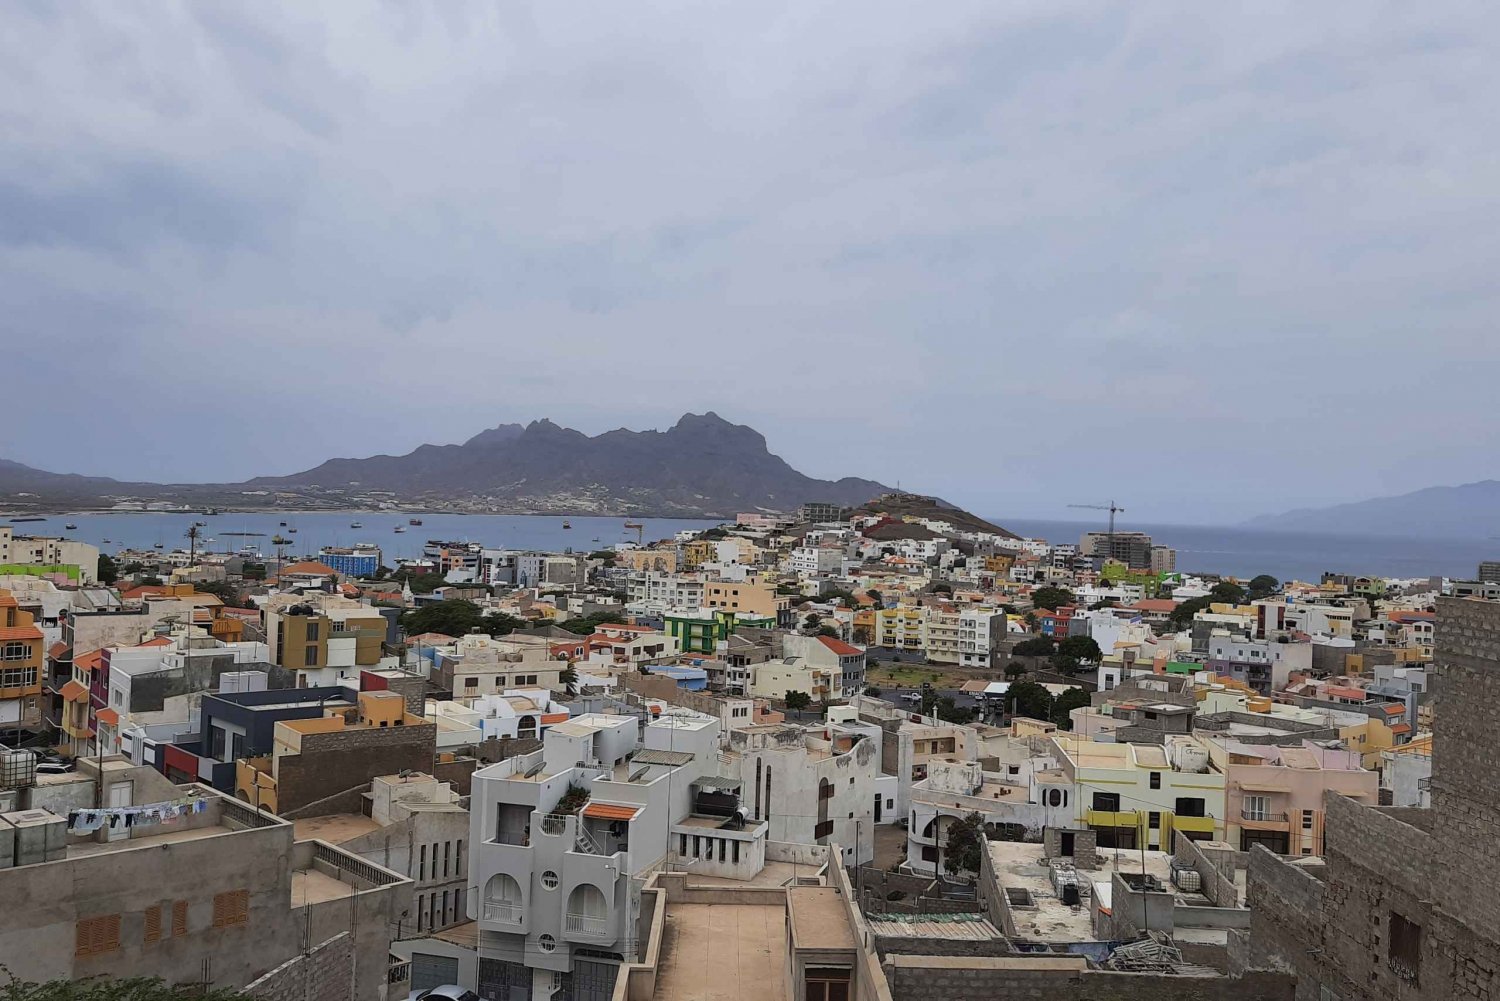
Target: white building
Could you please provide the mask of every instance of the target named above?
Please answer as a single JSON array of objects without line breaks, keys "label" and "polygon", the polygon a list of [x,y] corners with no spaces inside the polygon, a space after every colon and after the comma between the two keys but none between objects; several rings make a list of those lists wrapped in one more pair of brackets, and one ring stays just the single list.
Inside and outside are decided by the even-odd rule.
[{"label": "white building", "polygon": [[844,554],[842,549],[834,546],[800,546],[792,550],[788,562],[789,570],[803,577],[812,577],[836,574],[840,572],[843,562]]},{"label": "white building", "polygon": [[993,666],[995,654],[1008,631],[1007,617],[1004,612],[988,608],[966,608],[959,612],[959,664],[963,667],[988,669]]}]

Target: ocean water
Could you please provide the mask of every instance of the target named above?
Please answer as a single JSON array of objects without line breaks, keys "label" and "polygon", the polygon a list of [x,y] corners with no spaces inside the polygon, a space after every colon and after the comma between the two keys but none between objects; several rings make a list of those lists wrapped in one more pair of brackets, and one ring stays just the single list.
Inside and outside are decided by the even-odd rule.
[{"label": "ocean water", "polygon": [[[430,514],[358,511],[303,513],[224,513],[216,516],[190,513],[129,512],[55,515],[42,522],[13,523],[15,531],[36,535],[62,535],[98,546],[109,555],[124,549],[149,549],[160,542],[166,551],[188,547],[186,532],[196,522],[205,522],[198,547],[216,552],[235,552],[248,544],[270,558],[276,555],[271,540],[278,532],[293,541],[284,549],[287,557],[314,555],[324,546],[348,546],[368,542],[379,546],[385,559],[420,557],[425,541],[478,542],[488,547],[551,551],[590,550],[637,538],[636,530],[623,528],[626,520],[643,524],[645,541],[672,537],[678,530],[711,528],[716,522],[697,520]],[[422,526],[408,526],[408,517],[421,517]],[[77,530],[66,530],[65,525],[77,524]]]},{"label": "ocean water", "polygon": [[[387,559],[419,556],[426,540],[471,541],[494,547],[550,551],[589,550],[636,538],[636,531],[624,529],[625,518],[575,517],[567,519],[549,516],[426,514],[422,526],[407,526],[408,514],[363,512],[185,514],[181,513],[98,513],[50,516],[46,521],[15,523],[16,531],[39,535],[64,535],[97,545],[106,553],[163,545],[166,550],[187,546],[186,531],[196,520],[209,523],[201,530],[210,551],[233,552],[248,544],[273,557],[272,536],[295,526],[286,556],[315,555],[320,548],[368,542],[378,545]],[[1146,531],[1158,542],[1177,548],[1179,570],[1221,573],[1247,577],[1266,572],[1280,579],[1317,580],[1325,570],[1396,577],[1442,576],[1472,578],[1481,559],[1500,559],[1500,540],[1476,539],[1386,538],[1277,532],[1231,527],[1128,524],[1120,529]],[[988,519],[1024,536],[1076,543],[1084,532],[1104,529],[1103,523],[1002,518]],[[716,522],[701,520],[643,519],[645,540],[669,538],[680,530],[709,528]]]},{"label": "ocean water", "polygon": [[[1500,540],[1372,537],[1281,532],[1233,527],[1116,524],[1119,530],[1144,531],[1156,542],[1177,549],[1177,568],[1185,572],[1212,572],[1248,577],[1264,573],[1282,579],[1318,580],[1325,571],[1406,578],[1440,575],[1472,580],[1480,560],[1500,558]],[[1076,544],[1084,532],[1106,530],[1104,522],[1043,521],[1028,519],[988,518],[992,522],[1024,536]]]}]

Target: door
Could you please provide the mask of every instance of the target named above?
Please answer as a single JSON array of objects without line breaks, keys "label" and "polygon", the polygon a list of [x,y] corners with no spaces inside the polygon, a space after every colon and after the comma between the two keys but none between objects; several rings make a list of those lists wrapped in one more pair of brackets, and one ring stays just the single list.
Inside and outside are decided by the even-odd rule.
[{"label": "door", "polygon": [[447,957],[414,952],[411,958],[410,991],[421,991],[441,985],[458,985],[459,963],[457,957]]},{"label": "door", "polygon": [[563,996],[571,997],[572,1001],[609,1001],[613,994],[619,966],[615,964],[575,958],[571,978],[571,993]]},{"label": "door", "polygon": [[[133,782],[118,782],[108,787],[108,799],[107,806],[111,808],[121,808],[131,806],[133,797]],[[123,839],[128,836],[129,830],[125,825],[123,816],[107,826],[107,840],[112,841]]]}]

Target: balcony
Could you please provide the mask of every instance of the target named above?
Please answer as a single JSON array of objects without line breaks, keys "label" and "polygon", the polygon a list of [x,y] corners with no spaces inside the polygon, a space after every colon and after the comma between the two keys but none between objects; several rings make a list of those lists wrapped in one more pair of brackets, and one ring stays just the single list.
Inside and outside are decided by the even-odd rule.
[{"label": "balcony", "polygon": [[1192,816],[1174,815],[1171,822],[1173,829],[1184,832],[1214,834],[1216,821],[1214,817],[1208,816],[1200,817]]},{"label": "balcony", "polygon": [[1104,827],[1140,827],[1140,811],[1114,811],[1089,808],[1085,812],[1085,823],[1091,826]]},{"label": "balcony", "polygon": [[1251,826],[1258,829],[1287,829],[1289,823],[1288,816],[1285,812],[1265,810],[1256,810],[1240,809],[1241,826]]},{"label": "balcony", "polygon": [[568,912],[564,919],[564,935],[571,939],[576,937],[580,938],[597,939],[614,938],[608,927],[610,923],[607,917]]},{"label": "balcony", "polygon": [[523,922],[523,913],[521,905],[515,902],[486,900],[483,904],[483,919],[489,923],[519,927]]}]

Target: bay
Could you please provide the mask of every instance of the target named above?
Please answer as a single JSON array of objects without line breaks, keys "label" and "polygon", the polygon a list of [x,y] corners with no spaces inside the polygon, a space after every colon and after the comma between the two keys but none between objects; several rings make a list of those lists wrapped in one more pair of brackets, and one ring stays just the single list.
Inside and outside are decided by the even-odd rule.
[{"label": "bay", "polygon": [[[647,542],[671,537],[680,530],[705,530],[718,522],[692,519],[644,519],[502,515],[411,514],[404,512],[350,511],[346,512],[227,512],[217,515],[186,512],[107,512],[50,516],[46,521],[13,523],[17,534],[69,537],[98,546],[109,555],[124,549],[150,549],[160,542],[164,551],[188,548],[187,531],[196,522],[207,523],[200,531],[199,549],[218,553],[235,552],[248,545],[269,557],[276,556],[272,538],[279,533],[292,540],[285,550],[286,557],[314,556],[325,546],[350,547],[362,542],[379,546],[387,566],[395,559],[420,557],[426,541],[477,542],[487,547],[555,552],[598,549],[638,538],[636,530],[623,527],[626,521],[643,524],[642,536]],[[412,516],[422,519],[420,527],[407,524]],[[66,524],[77,524],[76,530],[66,530]]]}]

